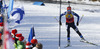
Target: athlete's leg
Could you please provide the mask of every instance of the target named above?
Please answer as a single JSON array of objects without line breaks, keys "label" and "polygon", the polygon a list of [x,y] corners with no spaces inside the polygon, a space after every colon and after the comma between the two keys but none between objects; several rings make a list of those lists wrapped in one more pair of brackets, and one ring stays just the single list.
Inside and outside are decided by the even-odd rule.
[{"label": "athlete's leg", "polygon": [[70,43],[70,27],[71,26],[67,25],[67,38],[69,45]]},{"label": "athlete's leg", "polygon": [[78,29],[74,24],[74,22],[71,27],[73,28],[80,37],[80,38],[84,39],[84,38]]}]

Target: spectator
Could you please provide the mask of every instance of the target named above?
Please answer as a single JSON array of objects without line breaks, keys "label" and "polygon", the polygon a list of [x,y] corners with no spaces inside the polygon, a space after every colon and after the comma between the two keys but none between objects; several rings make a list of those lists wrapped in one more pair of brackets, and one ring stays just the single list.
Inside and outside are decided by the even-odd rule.
[{"label": "spectator", "polygon": [[16,29],[13,29],[11,33],[13,40],[15,40],[15,38],[17,31]]},{"label": "spectator", "polygon": [[4,19],[2,14],[0,14],[0,33],[3,34],[3,21]]},{"label": "spectator", "polygon": [[32,46],[33,47],[35,47],[38,42],[37,39],[33,39],[31,40]]},{"label": "spectator", "polygon": [[35,49],[42,49],[43,47],[44,46],[40,43],[38,43],[37,42],[36,47],[32,48]]},{"label": "spectator", "polygon": [[0,12],[1,14],[2,3],[3,5],[2,1],[3,0],[0,0]]},{"label": "spectator", "polygon": [[25,49],[25,45],[23,41],[24,39],[24,37],[22,36],[20,37],[19,38],[17,42],[17,49]]},{"label": "spectator", "polygon": [[17,41],[20,39],[18,38],[22,36],[22,34],[16,34],[15,39],[14,38],[15,42],[14,45],[16,49],[17,49]]},{"label": "spectator", "polygon": [[30,42],[27,42],[26,45],[26,49],[31,49],[32,45]]}]

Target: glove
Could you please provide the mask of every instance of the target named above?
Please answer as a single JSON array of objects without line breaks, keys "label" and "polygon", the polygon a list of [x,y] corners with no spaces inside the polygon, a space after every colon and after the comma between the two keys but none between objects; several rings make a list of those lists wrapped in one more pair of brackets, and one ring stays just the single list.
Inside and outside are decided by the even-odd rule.
[{"label": "glove", "polygon": [[65,15],[63,14],[59,15],[61,16]]},{"label": "glove", "polygon": [[79,22],[77,22],[77,27],[79,24]]},{"label": "glove", "polygon": [[62,25],[61,21],[59,21],[59,24]]}]

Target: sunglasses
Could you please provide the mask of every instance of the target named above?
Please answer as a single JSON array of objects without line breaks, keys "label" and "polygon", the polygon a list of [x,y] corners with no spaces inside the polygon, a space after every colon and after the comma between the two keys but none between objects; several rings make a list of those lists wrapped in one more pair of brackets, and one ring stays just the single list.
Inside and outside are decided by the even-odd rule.
[{"label": "sunglasses", "polygon": [[72,10],[67,10],[69,12]]}]

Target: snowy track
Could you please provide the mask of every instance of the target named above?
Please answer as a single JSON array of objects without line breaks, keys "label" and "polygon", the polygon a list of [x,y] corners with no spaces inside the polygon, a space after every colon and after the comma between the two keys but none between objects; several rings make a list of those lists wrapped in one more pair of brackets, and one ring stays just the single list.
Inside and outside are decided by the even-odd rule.
[{"label": "snowy track", "polygon": [[[21,22],[22,22],[21,24],[13,28],[17,28],[18,29],[18,33],[22,33],[26,39],[27,40],[30,30],[30,29],[32,26],[33,25],[34,25],[36,34],[36,38],[37,38],[39,42],[43,44],[43,49],[58,49],[58,37],[59,39],[58,32],[59,34],[58,29],[58,22],[53,18],[56,17],[57,17],[58,20],[59,14],[59,10],[58,5],[54,4],[47,4],[46,2],[46,6],[39,6],[33,5],[30,3],[31,4],[23,3],[25,5],[23,5],[25,9],[25,12],[26,14],[24,18]],[[85,11],[81,11],[73,10],[81,16],[83,14],[85,15],[80,23],[80,27],[79,25],[78,27],[80,31],[83,35],[85,38],[85,39],[89,41],[97,44],[100,45],[100,37],[99,39],[100,35],[100,13],[93,13]],[[66,48],[63,47],[67,44],[67,40],[66,36],[67,32],[66,31],[66,27],[64,21],[65,21],[64,18],[64,16],[62,22],[63,22],[61,40],[61,49],[100,49],[100,47],[98,47],[84,43],[80,42],[80,38],[79,37],[75,32],[72,28],[71,30],[71,43],[72,47]],[[67,9],[62,9],[62,12],[66,10]],[[63,5],[63,7],[68,7],[65,5]]]}]

